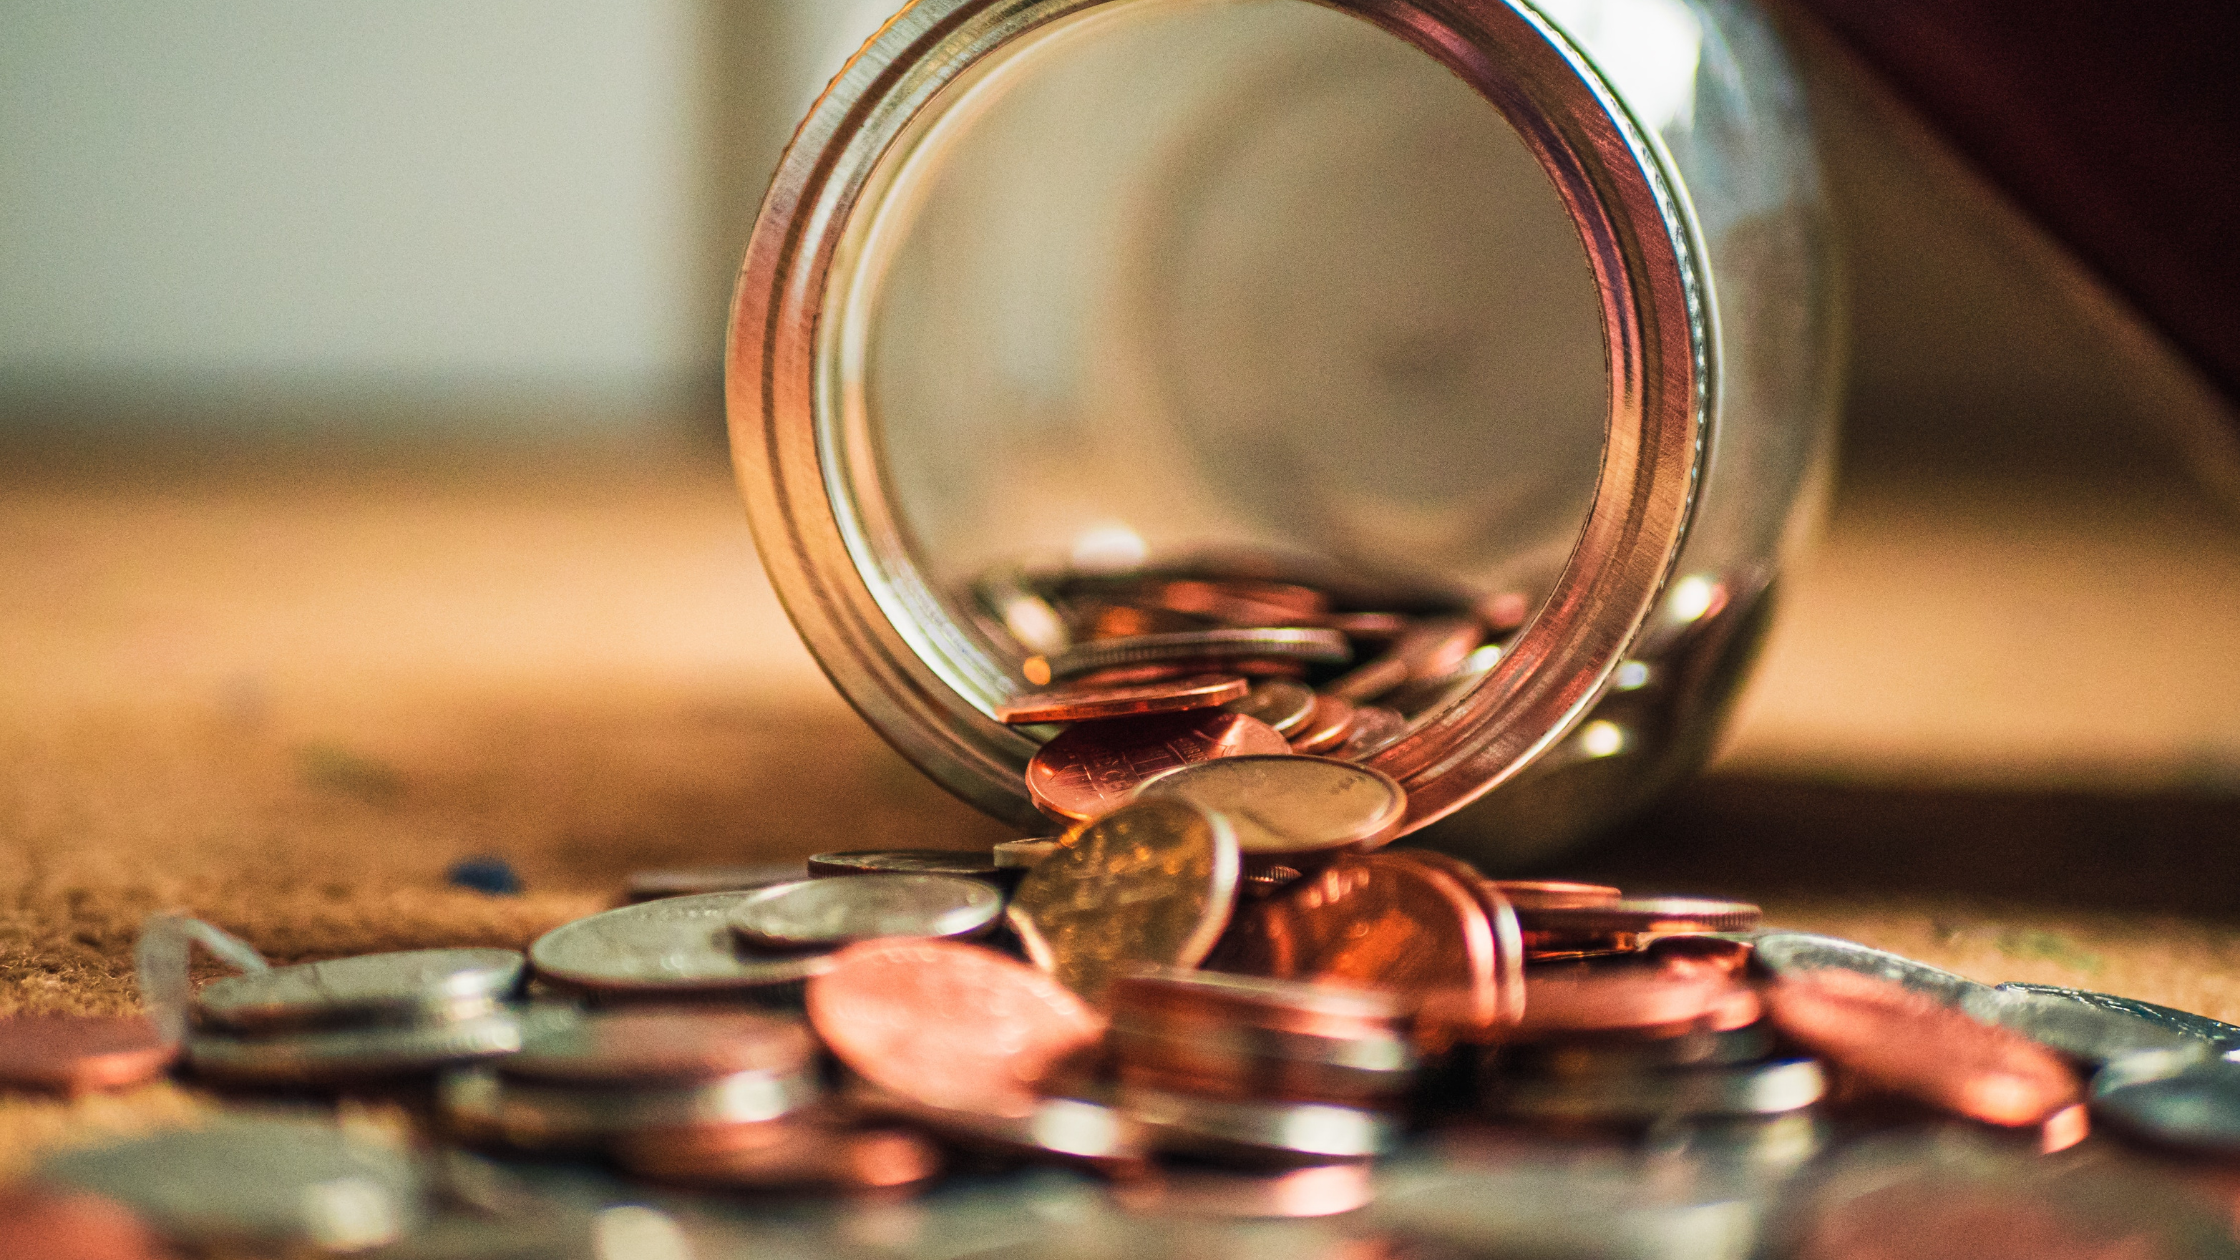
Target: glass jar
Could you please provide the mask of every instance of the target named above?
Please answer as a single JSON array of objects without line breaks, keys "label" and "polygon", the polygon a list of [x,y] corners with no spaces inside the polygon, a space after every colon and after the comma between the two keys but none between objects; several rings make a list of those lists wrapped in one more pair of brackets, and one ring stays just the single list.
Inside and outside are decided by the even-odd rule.
[{"label": "glass jar", "polygon": [[1045,633],[985,599],[991,575],[1219,571],[1308,582],[1359,608],[1485,608],[1508,637],[1369,760],[1409,790],[1408,828],[1497,870],[1531,863],[1635,808],[1705,758],[1765,625],[1780,568],[1814,514],[1837,396],[1832,271],[1819,179],[1798,84],[1761,14],[1723,0],[917,0],[873,38],[812,109],[781,165],[749,246],[729,331],[728,390],[735,461],[766,568],[807,644],[847,699],[906,756],[961,797],[1029,832],[1049,830],[1030,804],[1021,771],[1046,731],[1002,726],[993,709],[1029,686],[1023,666]]}]

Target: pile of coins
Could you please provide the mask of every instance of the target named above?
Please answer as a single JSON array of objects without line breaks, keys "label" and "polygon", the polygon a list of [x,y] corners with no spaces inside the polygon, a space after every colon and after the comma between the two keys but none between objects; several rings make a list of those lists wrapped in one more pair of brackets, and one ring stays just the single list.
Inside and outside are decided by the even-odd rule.
[{"label": "pile of coins", "polygon": [[1527,602],[1516,595],[1413,613],[1344,610],[1323,590],[1291,583],[1234,577],[1061,577],[1038,583],[1007,569],[982,580],[975,589],[999,642],[1018,645],[1021,676],[1037,689],[996,708],[998,720],[1024,727],[1065,726],[1046,740],[1027,770],[1027,787],[1037,807],[1060,821],[1079,822],[1108,812],[1145,779],[1176,766],[1229,756],[1304,753],[1357,762],[1403,738],[1412,720],[1481,678],[1501,659],[1500,637],[1522,626]]},{"label": "pile of coins", "polygon": [[[975,852],[879,851],[819,854],[804,865],[641,873],[615,908],[551,929],[526,950],[424,949],[275,967],[210,925],[159,917],[141,941],[146,1021],[0,1021],[0,1080],[77,1091],[125,1086],[170,1069],[225,1088],[375,1094],[403,1112],[406,1137],[382,1145],[295,1117],[280,1144],[320,1178],[275,1166],[252,1125],[57,1156],[40,1173],[57,1194],[85,1190],[121,1203],[162,1238],[201,1248],[240,1240],[338,1250],[384,1245],[446,1255],[510,1254],[460,1215],[515,1230],[529,1216],[457,1162],[465,1148],[533,1170],[560,1159],[640,1183],[797,1204],[807,1191],[964,1203],[997,1172],[1020,1202],[1046,1191],[1028,1165],[1091,1179],[1093,1200],[1050,1211],[1049,1221],[1268,1215],[1353,1221],[1320,1237],[1509,1254],[1853,1257],[1877,1216],[1875,1139],[1888,1136],[2004,1204],[2067,1201],[2026,1165],[2052,1151],[2115,1150],[2095,1127],[2144,1149],[2240,1159],[2240,1029],[2109,995],[1973,981],[1839,939],[1762,929],[1757,906],[1578,883],[1495,879],[1451,855],[1393,845],[1409,812],[1402,786],[1359,760],[1494,658],[1518,608],[1374,614],[1278,583],[1132,578],[999,587],[987,604],[1036,651],[1025,691],[1001,715],[1048,736],[1026,773],[1033,800],[1068,828]],[[1081,1256],[1189,1249],[1118,1226],[1036,1244]],[[190,993],[186,956],[197,947],[241,971]],[[231,1169],[286,1193],[228,1198],[205,1183]],[[191,1163],[213,1208],[184,1210],[175,1169]],[[628,1216],[617,1233],[671,1226]]]}]

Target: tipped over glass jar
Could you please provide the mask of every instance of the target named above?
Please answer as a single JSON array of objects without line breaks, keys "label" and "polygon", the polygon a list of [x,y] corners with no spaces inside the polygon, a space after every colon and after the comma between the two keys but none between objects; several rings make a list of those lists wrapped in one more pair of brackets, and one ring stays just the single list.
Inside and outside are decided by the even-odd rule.
[{"label": "tipped over glass jar", "polygon": [[[1022,773],[1053,727],[1004,724],[996,715],[1065,673],[1114,684],[1209,668],[1338,689],[1380,729],[1346,749],[1406,788],[1406,830],[1497,870],[1532,864],[1636,809],[1708,757],[1823,483],[1837,392],[1833,275],[1819,176],[1799,85],[1762,14],[1727,0],[917,0],[853,58],[803,122],[763,206],[737,289],[726,364],[734,456],[766,568],[801,634],[844,696],[900,751],[954,793],[1025,830],[1045,830]],[[1351,661],[1226,654],[1105,658],[1145,635],[1223,644],[1275,629],[1339,631]],[[1391,662],[1394,635],[1462,622],[1477,628],[1467,649]]]}]

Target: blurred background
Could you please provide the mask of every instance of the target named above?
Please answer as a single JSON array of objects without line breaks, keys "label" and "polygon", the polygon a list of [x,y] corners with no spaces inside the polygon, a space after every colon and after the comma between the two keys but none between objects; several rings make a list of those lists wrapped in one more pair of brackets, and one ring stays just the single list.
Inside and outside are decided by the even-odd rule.
[{"label": "blurred background", "polygon": [[[316,7],[276,0],[92,0],[0,7],[0,584],[0,708],[14,714],[10,800],[18,831],[63,834],[56,774],[176,810],[176,791],[116,787],[161,722],[100,716],[173,712],[183,732],[250,731],[291,788],[377,810],[424,802],[427,861],[536,833],[551,868],[713,852],[745,835],[975,835],[980,823],[902,770],[829,694],[761,582],[722,457],[723,312],[759,197],[794,122],[893,0],[502,0]],[[1720,765],[1721,780],[1853,792],[2014,794],[2014,800],[2172,797],[2217,805],[2141,825],[2158,835],[2229,834],[2240,781],[2240,471],[2231,398],[2119,289],[2017,202],[1843,34],[1787,4],[1777,8],[1811,85],[1848,264],[1851,371],[1839,485],[1814,558],[1791,577],[1784,613]],[[783,781],[835,745],[848,749],[815,805]],[[211,770],[229,756],[189,734],[184,764]],[[211,818],[238,819],[254,785],[209,806]],[[2025,809],[2007,824],[2020,844],[2051,815]],[[1806,799],[1757,791],[1776,815]],[[1819,813],[1866,818],[1842,795]]]}]

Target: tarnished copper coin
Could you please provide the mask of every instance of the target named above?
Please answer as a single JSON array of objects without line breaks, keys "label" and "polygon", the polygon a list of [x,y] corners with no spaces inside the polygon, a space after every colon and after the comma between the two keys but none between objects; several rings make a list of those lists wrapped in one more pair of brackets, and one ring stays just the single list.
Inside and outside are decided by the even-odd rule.
[{"label": "tarnished copper coin", "polygon": [[1344,744],[1353,726],[1355,710],[1351,702],[1325,694],[1318,694],[1309,720],[1289,736],[1294,751],[1311,754],[1332,752]]},{"label": "tarnished copper coin", "polygon": [[2050,1051],[2004,1028],[1988,1025],[1903,986],[1849,971],[1831,969],[1779,978],[1764,989],[1768,1016],[1786,1038],[1835,1064],[1848,1079],[1915,1099],[1968,1118],[2009,1126],[2036,1125],[2081,1101],[2080,1085],[2073,1071]]},{"label": "tarnished copper coin", "polygon": [[1202,675],[1130,686],[1070,687],[1029,694],[995,708],[996,720],[1007,724],[1068,723],[1143,714],[1185,711],[1217,707],[1244,700],[1251,693],[1251,685],[1238,676]]},{"label": "tarnished copper coin", "polygon": [[1405,791],[1386,774],[1354,763],[1301,755],[1227,757],[1180,768],[1150,779],[1134,794],[1137,801],[1166,796],[1183,799],[1226,817],[1233,826],[1241,855],[1249,859],[1372,849],[1396,836],[1408,807]]},{"label": "tarnished copper coin", "polygon": [[585,1013],[540,1029],[524,1038],[521,1050],[494,1065],[501,1075],[517,1079],[590,1086],[631,1086],[706,1081],[745,1072],[791,1073],[809,1065],[817,1050],[806,1026],[799,1019],[754,1012],[681,1007],[632,1009]]},{"label": "tarnished copper coin", "polygon": [[1349,760],[1363,759],[1398,741],[1408,733],[1410,723],[1401,713],[1381,706],[1364,704],[1356,706],[1342,743],[1326,755]]},{"label": "tarnished copper coin", "polygon": [[1074,991],[1095,1002],[1116,977],[1145,965],[1192,967],[1205,957],[1229,921],[1239,878],[1239,856],[1234,831],[1225,819],[1183,800],[1162,797],[1136,802],[1066,834],[1057,851],[1037,865],[1020,884],[1006,914],[1030,957]]},{"label": "tarnished copper coin", "polygon": [[1483,640],[1486,628],[1474,618],[1434,617],[1417,622],[1382,655],[1334,681],[1324,689],[1332,694],[1356,703],[1377,698],[1410,680],[1441,677],[1454,671]]},{"label": "tarnished copper coin", "polygon": [[1578,936],[1595,936],[1613,933],[1641,934],[1685,931],[1714,932],[1745,931],[1757,925],[1763,915],[1759,907],[1748,903],[1696,898],[1670,897],[1662,898],[1633,898],[1559,905],[1517,903],[1520,922],[1526,932]]},{"label": "tarnished copper coin", "polygon": [[20,1015],[0,1020],[0,1085],[78,1093],[119,1088],[143,1082],[161,1073],[177,1057],[179,1046],[163,1037],[151,1021],[140,1016]]},{"label": "tarnished copper coin", "polygon": [[807,860],[807,872],[814,877],[907,873],[948,875],[999,883],[1005,882],[1011,873],[1000,868],[990,855],[974,850],[905,849],[887,850],[841,851],[817,854]]},{"label": "tarnished copper coin", "polygon": [[1503,964],[1492,927],[1476,894],[1453,876],[1393,852],[1346,855],[1273,897],[1242,906],[1209,969],[1395,991],[1418,1001],[1436,996],[1442,1008],[1440,1022],[1459,1020],[1474,1027],[1498,1023],[1504,1004],[1499,982]]},{"label": "tarnished copper coin", "polygon": [[1045,814],[1076,822],[1099,817],[1122,805],[1145,780],[1180,767],[1228,756],[1290,753],[1290,743],[1262,722],[1221,710],[1117,719],[1073,725],[1043,745],[1028,763],[1025,780],[1032,800]]},{"label": "tarnished copper coin", "polygon": [[1344,634],[1323,628],[1284,627],[1276,628],[1230,628],[1144,635],[1077,644],[1046,656],[1029,657],[1023,668],[1028,681],[1040,685],[1107,668],[1189,661],[1218,661],[1253,658],[1293,660],[1304,663],[1342,663],[1351,658],[1351,648]]},{"label": "tarnished copper coin", "polygon": [[1230,702],[1224,706],[1230,711],[1262,721],[1289,739],[1308,723],[1314,713],[1317,697],[1314,691],[1301,682],[1288,679],[1266,679],[1252,685],[1250,693],[1243,699]]},{"label": "tarnished copper coin", "polygon": [[1619,888],[1595,884],[1559,881],[1518,880],[1491,880],[1496,889],[1521,912],[1530,909],[1604,904],[1619,900],[1622,895]]},{"label": "tarnished copper coin", "polygon": [[1180,579],[1146,584],[1129,592],[1131,600],[1240,627],[1266,627],[1316,624],[1330,602],[1323,593],[1309,588],[1274,582]]},{"label": "tarnished copper coin", "polygon": [[1073,687],[1099,687],[1139,685],[1209,674],[1257,679],[1297,679],[1305,676],[1309,668],[1305,661],[1268,658],[1234,658],[1227,659],[1185,660],[1164,663],[1123,666],[1094,670],[1069,678],[1067,684]]},{"label": "tarnished copper coin", "polygon": [[985,949],[942,941],[881,940],[847,947],[836,956],[834,969],[810,982],[805,1002],[811,1023],[848,1069],[881,1088],[931,1106],[1009,1116],[1031,1115],[1038,1085],[1073,1058],[1095,1048],[1104,1031],[1105,1019],[1048,974]]}]

